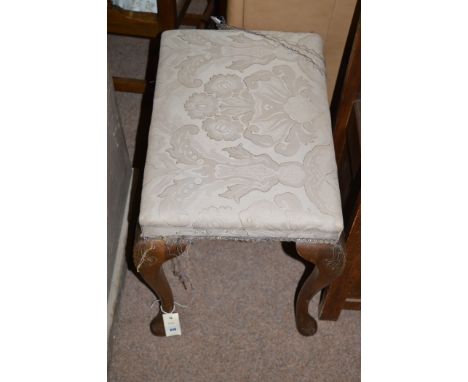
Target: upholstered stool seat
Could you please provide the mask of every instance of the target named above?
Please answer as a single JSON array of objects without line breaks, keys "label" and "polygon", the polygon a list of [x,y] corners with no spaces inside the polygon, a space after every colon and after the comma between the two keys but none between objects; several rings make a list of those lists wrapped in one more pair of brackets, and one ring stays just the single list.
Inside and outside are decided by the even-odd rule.
[{"label": "upholstered stool seat", "polygon": [[[195,236],[250,238],[309,239],[338,240],[343,226],[325,80],[321,60],[315,66],[304,57],[260,36],[238,31],[180,30],[163,32],[160,57],[144,180],[140,221],[144,237]],[[269,33],[274,36],[321,54],[322,47],[319,35],[304,33]]]},{"label": "upholstered stool seat", "polygon": [[[335,267],[334,274],[341,268],[343,256],[335,251],[343,226],[340,198],[327,95],[321,40],[317,34],[269,32],[253,33],[235,30],[177,30],[164,32],[162,36],[152,121],[150,129],[139,220],[143,238],[135,250],[135,261],[139,270],[144,265],[159,264],[177,254],[157,243],[186,238],[225,238],[259,240],[273,239],[308,243],[300,255],[315,251],[307,260],[317,262],[319,254]],[[152,249],[159,261],[151,263],[146,257]],[[313,334],[314,328],[300,329],[303,334]],[[157,248],[165,254],[157,255]]]}]

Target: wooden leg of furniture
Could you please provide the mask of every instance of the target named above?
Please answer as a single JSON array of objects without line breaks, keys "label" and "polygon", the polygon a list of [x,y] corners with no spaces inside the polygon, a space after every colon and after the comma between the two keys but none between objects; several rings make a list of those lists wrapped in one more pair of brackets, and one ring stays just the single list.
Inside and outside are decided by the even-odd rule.
[{"label": "wooden leg of furniture", "polygon": [[[142,240],[136,243],[133,256],[137,272],[141,275],[143,279],[149,287],[159,298],[162,309],[166,312],[172,312],[174,307],[174,301],[171,289],[165,275],[162,267],[163,263],[179,255],[185,251],[186,243],[179,243],[169,244],[162,240]],[[159,336],[165,336],[165,331],[161,311],[151,322],[150,327],[153,334]]]},{"label": "wooden leg of furniture", "polygon": [[346,241],[346,265],[343,272],[331,285],[324,293],[321,299],[319,310],[319,319],[324,320],[338,320],[342,309],[355,310],[360,310],[360,279],[361,257],[360,259],[361,245],[360,239],[361,233],[361,219],[360,196],[358,198],[359,206],[355,215],[355,218],[351,227],[349,235]]},{"label": "wooden leg of furniture", "polygon": [[345,262],[345,257],[342,245],[339,243],[335,245],[325,244],[314,244],[303,242],[297,242],[296,247],[298,254],[305,260],[314,264],[315,266],[312,272],[305,281],[299,292],[296,303],[295,311],[297,328],[300,333],[305,336],[310,336],[315,334],[317,330],[317,322],[308,312],[309,303],[313,296],[326,287],[342,273]]}]

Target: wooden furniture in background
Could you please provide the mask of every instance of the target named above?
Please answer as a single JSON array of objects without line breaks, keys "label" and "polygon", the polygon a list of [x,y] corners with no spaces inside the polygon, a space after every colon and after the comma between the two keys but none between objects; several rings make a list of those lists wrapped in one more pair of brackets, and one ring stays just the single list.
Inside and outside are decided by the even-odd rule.
[{"label": "wooden furniture in background", "polygon": [[360,310],[361,286],[360,272],[361,268],[361,206],[360,183],[361,179],[360,144],[360,101],[355,101],[352,106],[351,113],[346,129],[346,134],[344,142],[344,148],[338,168],[345,229],[345,248],[347,261],[342,275],[338,278],[323,292],[319,309],[319,318],[325,320],[337,320],[342,309]]},{"label": "wooden furniture in background", "polygon": [[334,130],[334,136],[335,150],[337,161],[344,221],[344,236],[347,261],[343,274],[332,283],[329,288],[323,291],[319,311],[319,318],[325,320],[337,320],[342,309],[360,310],[361,284],[360,270],[361,234],[361,164],[360,91],[361,68],[360,61],[360,2],[358,1],[352,23],[331,107],[332,123]]},{"label": "wooden furniture in background", "polygon": [[181,24],[201,28],[208,23],[209,18],[214,11],[223,12],[224,7],[222,1],[208,0],[203,14],[190,14],[186,12],[192,0],[186,0],[178,14],[176,0],[157,0],[158,8],[158,13],[136,12],[125,10],[115,6],[108,0],[107,24],[108,32],[109,33],[139,37],[153,38],[165,30],[178,28]]},{"label": "wooden furniture in background", "polygon": [[361,86],[361,44],[360,21],[360,1],[358,1],[355,10],[343,56],[331,104],[331,114],[336,156],[337,162],[340,163],[341,156],[343,152],[347,126],[352,112],[353,103],[360,98]]},{"label": "wooden furniture in background", "polygon": [[[138,12],[128,11],[113,5],[111,0],[108,0],[107,17],[107,32],[113,34],[145,38],[156,39],[164,30],[176,29],[182,24],[201,28],[205,27],[209,20],[215,9],[216,0],[208,0],[207,5],[202,15],[192,14],[187,14],[186,12],[192,0],[185,0],[179,12],[177,10],[177,0],[157,0],[158,13]],[[148,82],[154,81],[153,75],[145,80],[119,77],[113,77],[114,85],[116,91],[139,93],[144,93]],[[219,4],[218,9],[223,8]]]}]

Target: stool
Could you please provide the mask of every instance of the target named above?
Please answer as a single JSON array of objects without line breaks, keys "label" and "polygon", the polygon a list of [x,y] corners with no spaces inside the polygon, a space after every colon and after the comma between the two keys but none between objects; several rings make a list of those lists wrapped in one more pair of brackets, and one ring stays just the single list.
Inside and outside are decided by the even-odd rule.
[{"label": "stool", "polygon": [[[340,239],[343,222],[322,54],[322,42],[319,35],[311,33],[253,32],[234,30],[175,30],[163,32],[162,38],[152,120],[150,129],[139,220],[142,232],[134,248],[134,262],[142,278],[159,298],[163,311],[172,312],[174,305],[173,296],[163,271],[162,264],[182,253],[190,241],[198,239],[272,240],[294,242],[299,256],[316,265],[298,293],[295,311],[297,328],[302,335],[314,335],[318,325],[308,312],[309,302],[314,295],[333,281],[343,269],[344,255]],[[151,323],[152,334],[164,335],[163,321],[160,313]]]}]

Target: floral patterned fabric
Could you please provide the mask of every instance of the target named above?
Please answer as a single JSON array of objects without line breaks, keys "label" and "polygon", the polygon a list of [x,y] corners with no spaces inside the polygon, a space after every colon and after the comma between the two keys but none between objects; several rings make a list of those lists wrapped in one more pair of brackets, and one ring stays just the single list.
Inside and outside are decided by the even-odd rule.
[{"label": "floral patterned fabric", "polygon": [[262,32],[272,39],[241,31],[178,30],[163,32],[153,112],[144,178],[140,218],[143,237],[197,236],[260,239],[307,239],[337,241],[343,228],[342,214],[325,81],[320,62],[314,64],[303,55],[278,43],[278,39],[309,53],[322,54],[322,42],[317,34],[303,33]]}]

